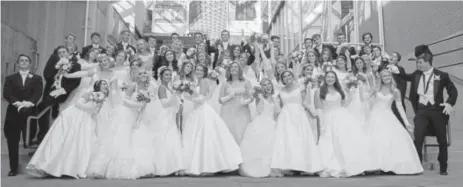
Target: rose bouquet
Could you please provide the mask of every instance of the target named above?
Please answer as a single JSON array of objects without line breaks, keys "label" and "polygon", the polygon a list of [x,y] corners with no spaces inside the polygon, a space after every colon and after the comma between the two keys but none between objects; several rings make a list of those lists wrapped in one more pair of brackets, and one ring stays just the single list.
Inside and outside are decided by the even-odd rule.
[{"label": "rose bouquet", "polygon": [[322,69],[324,72],[331,71],[335,68],[334,67],[333,63],[329,62],[324,62],[322,65]]},{"label": "rose bouquet", "polygon": [[148,92],[141,90],[137,93],[137,94],[136,98],[138,102],[147,103],[149,103],[151,100],[149,92]]},{"label": "rose bouquet", "polygon": [[101,92],[92,92],[89,97],[89,100],[96,103],[103,103],[106,98],[105,94]]},{"label": "rose bouquet", "polygon": [[254,86],[256,87],[253,87],[252,92],[252,96],[255,98],[257,98],[264,93],[264,89],[263,91],[262,87],[258,86]]},{"label": "rose bouquet", "polygon": [[359,84],[359,81],[357,77],[356,76],[348,75],[350,76],[346,77],[346,87],[350,90],[354,88],[357,88]]},{"label": "rose bouquet", "polygon": [[195,84],[191,81],[185,80],[177,80],[179,81],[175,81],[172,85],[173,90],[174,90],[181,93],[186,93],[193,94],[194,92],[194,88]]},{"label": "rose bouquet", "polygon": [[303,85],[305,89],[307,89],[309,85],[309,83],[311,87],[308,88],[312,89],[315,85],[318,85],[319,84],[317,79],[313,77],[308,77],[304,78],[304,80]]},{"label": "rose bouquet", "polygon": [[208,77],[212,80],[217,80],[219,75],[219,72],[216,70],[212,70],[208,73]]}]

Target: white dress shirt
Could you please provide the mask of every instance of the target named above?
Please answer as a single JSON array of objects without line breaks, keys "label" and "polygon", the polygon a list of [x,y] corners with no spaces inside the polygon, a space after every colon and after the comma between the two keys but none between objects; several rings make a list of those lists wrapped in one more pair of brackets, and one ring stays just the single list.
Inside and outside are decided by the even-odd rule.
[{"label": "white dress shirt", "polygon": [[22,80],[22,84],[24,87],[26,79],[30,72],[28,71],[30,70],[22,71],[20,70],[19,72],[21,76]]},{"label": "white dress shirt", "polygon": [[92,44],[92,48],[99,48],[99,44]]},{"label": "white dress shirt", "polygon": [[129,43],[123,42],[121,43],[123,47],[123,50],[127,50],[128,44]]},{"label": "white dress shirt", "polygon": [[[423,72],[423,76],[421,76],[419,83],[417,93],[418,91],[419,97],[419,102],[424,105],[426,105],[429,103],[432,105],[434,105],[435,101],[434,100],[434,83],[433,68],[432,68],[425,72]],[[427,91],[425,87],[425,86],[428,84]],[[429,85],[428,83],[429,80]]]}]

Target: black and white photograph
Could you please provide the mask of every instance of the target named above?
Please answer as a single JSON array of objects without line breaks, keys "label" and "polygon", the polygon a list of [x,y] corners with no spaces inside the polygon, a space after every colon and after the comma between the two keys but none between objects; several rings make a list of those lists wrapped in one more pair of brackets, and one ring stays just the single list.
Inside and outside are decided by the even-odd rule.
[{"label": "black and white photograph", "polygon": [[463,183],[463,105],[458,93],[463,87],[463,1],[364,0],[116,0],[24,1],[1,0],[1,120],[2,125],[0,179],[2,187],[153,187],[274,187],[295,186],[338,187],[457,187]]}]

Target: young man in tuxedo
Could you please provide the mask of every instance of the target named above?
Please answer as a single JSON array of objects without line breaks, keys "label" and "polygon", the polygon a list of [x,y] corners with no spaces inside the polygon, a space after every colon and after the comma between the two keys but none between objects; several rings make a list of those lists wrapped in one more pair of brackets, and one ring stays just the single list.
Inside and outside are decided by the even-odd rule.
[{"label": "young man in tuxedo", "polygon": [[[432,66],[433,62],[433,56],[428,47],[424,45],[420,45],[415,48],[415,56],[417,56],[417,70],[411,74],[401,73],[396,69],[395,69],[394,73],[398,73],[399,76],[404,79],[411,82],[410,94],[409,97],[415,112],[414,125],[415,123],[414,138],[415,146],[420,159],[422,161],[422,150],[427,128],[431,124],[434,128],[436,133],[437,141],[439,145],[439,150],[438,159],[440,166],[440,175],[447,175],[448,146],[447,141],[447,133],[446,133],[449,116],[452,112],[458,96],[458,92],[452,81],[447,73],[436,69]],[[444,89],[446,89],[448,94],[448,99],[444,102]]]},{"label": "young man in tuxedo", "polygon": [[118,42],[116,47],[117,51],[127,51],[131,49],[133,51],[130,53],[134,54],[136,50],[137,49],[133,46],[129,44],[130,36],[130,32],[126,30],[125,30],[120,33],[121,38],[121,42],[119,44]]},{"label": "young man in tuxedo", "polygon": [[[49,106],[59,106],[59,103],[66,101],[69,95],[73,90],[79,86],[81,79],[79,78],[67,78],[60,74],[58,69],[55,68],[55,65],[62,59],[66,59],[69,57],[67,47],[61,46],[58,49],[59,60],[49,61],[46,65],[44,69],[43,75],[46,82],[44,90],[44,94],[41,102],[38,106],[38,111],[40,112],[44,110]],[[45,115],[40,118],[39,123],[39,132],[37,138],[39,144],[47,132],[50,124],[48,116],[49,116],[48,111]],[[67,73],[73,73],[81,70],[81,65],[76,61],[70,58],[71,66],[71,70]],[[58,116],[58,112],[53,110],[59,110],[59,107],[53,107],[52,110],[52,117],[55,118]],[[31,134],[35,134],[34,130],[31,126]]]},{"label": "young man in tuxedo", "polygon": [[328,48],[331,51],[333,59],[336,59],[337,55],[336,52],[336,48],[332,45],[326,44],[322,44],[321,37],[321,35],[319,34],[314,34],[312,37],[313,42],[313,46],[314,50],[319,58],[321,57],[321,52],[322,52],[324,48]]},{"label": "young man in tuxedo", "polygon": [[[405,73],[405,71],[403,67],[399,65],[400,59],[401,61],[401,56],[399,52],[396,52],[392,53],[391,57],[388,61],[384,61],[384,64],[381,65],[384,66],[379,68],[389,68],[396,67],[399,72],[399,74],[401,73]],[[393,74],[393,78],[397,88],[400,92],[402,96],[401,98],[402,100],[402,104],[404,109],[406,109],[405,102],[404,103],[407,85],[407,80],[403,79],[397,74]],[[395,102],[392,102],[392,110],[395,115],[400,122],[405,127],[404,121],[401,117],[398,111],[398,109]]]},{"label": "young man in tuxedo", "polygon": [[101,43],[101,35],[99,33],[95,32],[91,34],[91,44],[83,48],[82,49],[81,58],[85,58],[89,50],[93,48],[98,48],[100,49],[100,53],[106,53],[106,51],[105,47],[101,46],[100,41]]},{"label": "young man in tuxedo", "polygon": [[27,118],[32,115],[36,115],[36,106],[42,94],[43,86],[42,78],[41,76],[30,73],[31,61],[29,56],[22,54],[18,56],[17,65],[19,69],[19,72],[8,76],[6,78],[3,90],[3,95],[5,99],[9,104],[7,108],[4,127],[4,131],[7,141],[10,166],[10,171],[7,176],[13,176],[17,175],[18,171],[19,144],[21,132],[27,129]]}]

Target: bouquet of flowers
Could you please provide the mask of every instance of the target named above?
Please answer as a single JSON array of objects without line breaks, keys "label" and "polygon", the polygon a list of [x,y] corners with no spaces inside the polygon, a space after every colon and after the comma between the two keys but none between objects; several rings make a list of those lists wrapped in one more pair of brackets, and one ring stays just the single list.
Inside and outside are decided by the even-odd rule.
[{"label": "bouquet of flowers", "polygon": [[317,85],[319,84],[317,79],[316,79],[312,77],[306,77],[304,80],[303,84],[306,89],[309,85],[310,82],[312,86],[312,87],[317,84]]},{"label": "bouquet of flowers", "polygon": [[365,74],[361,73],[360,73],[358,74],[357,74],[356,78],[360,81],[364,83],[367,81],[367,78]]},{"label": "bouquet of flowers", "polygon": [[186,80],[177,80],[179,81],[175,81],[172,85],[173,90],[174,90],[181,93],[186,93],[193,94],[194,92],[194,88],[195,84],[193,82]]},{"label": "bouquet of flowers", "polygon": [[258,86],[254,86],[252,90],[253,94],[251,95],[255,98],[256,98],[260,97],[258,96],[264,93],[264,89],[263,91],[262,87]]},{"label": "bouquet of flowers", "polygon": [[136,96],[137,102],[149,103],[151,100],[149,92],[148,92],[141,90],[137,93],[137,98]]},{"label": "bouquet of flowers", "polygon": [[359,83],[359,81],[357,77],[355,76],[349,75],[346,79],[346,85],[349,90],[353,89],[354,88],[358,87]]},{"label": "bouquet of flowers", "polygon": [[66,58],[62,58],[55,66],[55,68],[59,70],[61,72],[68,72],[70,71],[72,67],[72,63]]},{"label": "bouquet of flowers", "polygon": [[322,66],[322,70],[326,72],[328,71],[332,71],[334,67],[333,63],[329,62],[324,62]]},{"label": "bouquet of flowers", "polygon": [[217,70],[213,70],[209,72],[208,77],[213,80],[217,80],[219,75],[219,72]]},{"label": "bouquet of flowers", "polygon": [[106,97],[104,93],[100,92],[92,92],[89,97],[90,101],[94,102],[100,104],[98,103],[103,103],[103,101],[104,101]]},{"label": "bouquet of flowers", "polygon": [[325,79],[325,78],[324,74],[320,73],[316,75],[315,76],[314,82],[315,81],[316,81],[319,87],[320,86],[321,86]]}]

